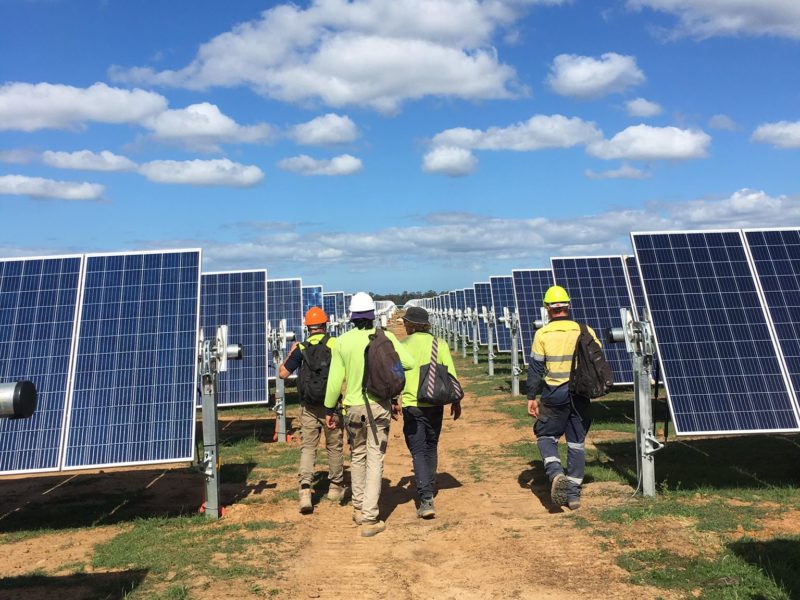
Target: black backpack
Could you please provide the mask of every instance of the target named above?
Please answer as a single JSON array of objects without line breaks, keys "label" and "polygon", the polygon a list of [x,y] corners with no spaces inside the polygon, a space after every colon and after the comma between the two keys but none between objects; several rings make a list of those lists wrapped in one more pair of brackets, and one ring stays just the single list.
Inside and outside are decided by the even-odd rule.
[{"label": "black backpack", "polygon": [[364,351],[364,373],[362,381],[362,392],[366,399],[366,392],[379,399],[384,400],[393,399],[401,394],[405,385],[405,374],[399,357],[391,341],[379,327],[375,332],[369,336],[370,340]]},{"label": "black backpack", "polygon": [[303,357],[303,361],[299,370],[297,386],[301,402],[310,405],[322,405],[325,399],[326,389],[331,360],[331,350],[327,344],[331,336],[325,334],[317,344],[304,343],[299,346]]},{"label": "black backpack", "polygon": [[569,391],[572,395],[591,399],[606,395],[611,389],[614,383],[611,369],[606,361],[601,348],[595,339],[589,332],[585,325],[581,324],[572,361],[569,383]]}]

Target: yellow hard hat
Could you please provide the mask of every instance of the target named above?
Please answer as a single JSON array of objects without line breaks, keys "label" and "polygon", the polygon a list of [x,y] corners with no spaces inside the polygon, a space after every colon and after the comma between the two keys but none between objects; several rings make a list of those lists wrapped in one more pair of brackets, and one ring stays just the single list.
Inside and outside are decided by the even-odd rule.
[{"label": "yellow hard hat", "polygon": [[546,306],[555,306],[568,305],[570,302],[570,298],[567,292],[562,286],[554,285],[547,289],[544,296],[543,303]]}]

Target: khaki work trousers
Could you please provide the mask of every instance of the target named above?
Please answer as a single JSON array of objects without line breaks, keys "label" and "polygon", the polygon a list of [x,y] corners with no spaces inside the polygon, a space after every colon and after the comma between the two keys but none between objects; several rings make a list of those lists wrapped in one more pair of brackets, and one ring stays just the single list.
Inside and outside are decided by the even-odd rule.
[{"label": "khaki work trousers", "polygon": [[325,437],[325,445],[327,452],[329,475],[329,480],[332,485],[343,486],[343,432],[340,426],[332,430],[325,427],[325,407],[321,405],[302,405],[300,416],[301,444],[300,470],[298,477],[300,486],[306,485],[311,486],[314,478],[316,457],[316,452],[323,430]]},{"label": "khaki work trousers", "polygon": [[351,450],[351,467],[352,503],[355,510],[360,510],[364,523],[373,523],[379,520],[379,501],[382,479],[384,457],[387,447],[389,430],[391,419],[391,405],[389,400],[379,404],[371,402],[367,405],[347,406],[346,422]]}]

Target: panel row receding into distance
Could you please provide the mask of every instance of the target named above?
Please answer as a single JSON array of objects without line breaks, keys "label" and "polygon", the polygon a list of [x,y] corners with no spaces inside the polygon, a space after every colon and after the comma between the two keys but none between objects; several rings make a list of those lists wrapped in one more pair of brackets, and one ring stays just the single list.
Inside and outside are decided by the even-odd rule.
[{"label": "panel row receding into distance", "polygon": [[531,352],[533,339],[535,332],[534,322],[542,318],[541,311],[543,303],[544,294],[549,287],[553,285],[553,277],[551,269],[530,269],[528,270],[513,270],[512,274],[514,294],[520,321],[520,332],[521,348],[524,362],[527,366]]},{"label": "panel row receding into distance", "polygon": [[661,366],[674,423],[679,434],[747,433],[798,430],[797,406],[754,275],[741,231],[697,232],[635,233],[631,235],[639,267],[648,310],[655,334]]},{"label": "panel row receding into distance", "polygon": [[67,401],[68,386],[83,259],[81,255],[33,259],[7,259],[0,261],[0,382],[5,383],[28,380],[33,382],[37,390],[37,410],[30,419],[0,419],[0,474],[54,471],[59,469]]},{"label": "panel row receding into distance", "polygon": [[506,327],[505,323],[500,321],[504,314],[503,309],[506,308],[513,313],[516,309],[513,287],[513,281],[511,276],[491,276],[490,280],[492,303],[494,307],[496,340],[498,351],[503,352],[511,352],[511,340],[510,329]]},{"label": "panel row receding into distance", "polygon": [[68,407],[63,469],[190,461],[194,455],[196,370],[197,366],[199,316],[200,250],[87,255],[79,319],[73,389]]},{"label": "panel row receding into distance", "polygon": [[[228,342],[242,344],[244,358],[227,362],[227,370],[217,376],[217,401],[219,406],[249,405],[268,402],[267,377],[267,364],[268,360],[267,341],[266,270],[203,273],[201,283],[200,325],[205,339],[213,339],[219,325],[228,325]],[[198,393],[198,404],[202,401]]]},{"label": "panel row receding into distance", "polygon": [[[477,309],[481,314],[485,307],[487,314],[492,312],[491,284],[488,282],[475,282],[473,286],[476,294],[476,303]],[[479,323],[479,343],[483,345],[488,345],[488,326],[482,317]]]},{"label": "panel row receding into distance", "polygon": [[622,256],[606,256],[604,257],[558,257],[550,258],[555,282],[566,289],[571,299],[570,314],[575,321],[588,324],[592,328],[603,345],[605,356],[613,372],[615,384],[630,384],[633,380],[631,359],[624,344],[606,344],[603,339],[604,333],[608,328],[621,326],[620,308],[629,308],[633,304],[630,296]]},{"label": "panel row receding into distance", "polygon": [[[473,314],[476,312],[476,297],[474,287],[464,288],[466,307],[471,310]],[[477,332],[474,326],[474,318],[471,318],[469,322],[468,331],[470,340],[473,340],[477,334]]]},{"label": "panel row receding into distance", "polygon": [[[282,320],[286,321],[286,331],[294,334],[297,340],[302,340],[304,335],[303,330],[302,295],[302,281],[298,278],[291,278],[287,279],[267,279],[267,301],[268,321],[271,330],[278,331]],[[286,354],[291,347],[293,341],[288,341],[279,348],[270,348],[271,352],[277,350]],[[269,359],[269,377],[273,378],[276,376],[274,362]]]}]

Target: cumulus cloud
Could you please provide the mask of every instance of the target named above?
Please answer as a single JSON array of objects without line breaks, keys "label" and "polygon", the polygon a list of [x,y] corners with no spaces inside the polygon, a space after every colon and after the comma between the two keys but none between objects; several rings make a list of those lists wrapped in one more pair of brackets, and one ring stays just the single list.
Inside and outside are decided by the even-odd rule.
[{"label": "cumulus cloud", "polygon": [[5,175],[0,177],[0,195],[19,195],[39,199],[78,201],[96,201],[102,199],[104,191],[104,186],[86,182],[59,181],[50,179],[17,175]]},{"label": "cumulus cloud", "polygon": [[636,117],[646,118],[659,115],[664,111],[658,103],[647,100],[643,98],[639,98],[625,102],[629,116]]},{"label": "cumulus cloud", "polygon": [[468,175],[474,171],[477,165],[477,159],[469,149],[450,146],[440,146],[434,148],[425,155],[423,159],[423,171],[435,174],[444,174],[453,177]]},{"label": "cumulus cloud", "polygon": [[137,168],[137,164],[126,157],[114,154],[108,150],[97,153],[87,150],[73,152],[45,151],[42,155],[42,161],[49,166],[57,168],[68,169],[111,172],[116,171],[132,171]]},{"label": "cumulus cloud", "polygon": [[283,170],[292,172],[306,176],[335,176],[352,175],[359,172],[364,168],[361,160],[348,154],[344,154],[330,159],[315,159],[306,155],[301,155],[281,160],[277,166]]},{"label": "cumulus cloud", "polygon": [[609,170],[601,172],[596,172],[592,170],[586,170],[585,173],[586,177],[590,179],[628,179],[641,180],[649,178],[653,175],[650,172],[642,170],[627,164],[624,164],[617,169]]},{"label": "cumulus cloud", "polygon": [[110,123],[136,123],[165,110],[167,106],[167,100],[161,95],[139,89],[130,90],[111,87],[103,83],[96,83],[88,88],[46,83],[8,83],[0,87],[0,130],[10,130],[33,131],[48,128],[62,129],[82,126],[89,122]]},{"label": "cumulus cloud", "polygon": [[587,143],[602,138],[602,133],[595,124],[576,117],[570,118],[560,115],[536,115],[527,121],[504,127],[491,127],[485,130],[461,128],[448,129],[434,136],[431,143],[435,146],[449,146],[472,149],[529,151],[550,148],[566,148]]},{"label": "cumulus cloud", "polygon": [[318,146],[335,145],[354,141],[359,136],[355,123],[348,117],[329,113],[305,123],[294,126],[291,130],[290,136],[296,142],[303,145]]},{"label": "cumulus cloud", "polygon": [[800,121],[793,122],[783,121],[764,124],[758,127],[752,135],[752,140],[758,142],[767,143],[779,148],[788,149],[795,149],[800,148]]},{"label": "cumulus cloud", "polygon": [[604,159],[653,160],[681,160],[707,157],[711,137],[703,131],[691,129],[681,129],[674,127],[653,127],[641,124],[627,128],[608,140],[599,140],[588,144],[587,151],[593,156]]},{"label": "cumulus cloud", "polygon": [[736,131],[739,127],[732,118],[724,114],[717,114],[712,116],[709,120],[708,126],[713,129],[732,131]]},{"label": "cumulus cloud", "polygon": [[249,126],[240,126],[233,119],[222,113],[216,105],[209,103],[197,103],[182,109],[167,110],[144,120],[143,125],[152,131],[152,138],[161,142],[203,152],[215,152],[219,150],[219,143],[257,143],[264,142],[271,136],[271,127],[265,123]]},{"label": "cumulus cloud", "polygon": [[306,8],[284,3],[264,11],[258,19],[240,24],[202,45],[191,63],[180,69],[157,71],[149,67],[111,67],[112,80],[204,90],[215,86],[246,86],[267,97],[289,102],[319,101],[332,107],[363,105],[387,112],[396,111],[404,101],[430,96],[481,99],[511,98],[520,93],[515,70],[499,60],[492,41],[504,30],[509,30],[532,4],[561,4],[567,0],[541,0],[537,1],[499,0],[480,2],[473,0],[364,0],[355,3],[343,0],[315,0]]},{"label": "cumulus cloud", "polygon": [[678,20],[678,24],[673,34],[678,36],[687,35],[699,38],[737,35],[786,37],[796,39],[800,38],[800,4],[795,0],[757,0],[753,1],[733,0],[628,0],[627,5],[633,9],[647,8],[674,15]]},{"label": "cumulus cloud", "polygon": [[629,233],[633,231],[694,229],[728,227],[767,227],[800,222],[800,196],[770,196],[764,191],[742,189],[725,198],[698,199],[686,202],[669,202],[655,203],[641,209],[616,209],[559,219],[533,215],[522,218],[499,218],[473,213],[452,213],[428,215],[415,224],[389,227],[369,232],[329,231],[323,236],[309,236],[298,228],[273,230],[242,228],[253,233],[253,237],[233,245],[205,244],[204,258],[218,267],[236,268],[256,260],[267,263],[291,259],[294,264],[341,266],[369,270],[408,264],[410,259],[418,259],[435,266],[459,265],[477,265],[483,269],[503,261],[515,261],[517,265],[547,264],[550,256],[614,254],[631,253]]},{"label": "cumulus cloud", "polygon": [[565,54],[557,56],[552,63],[547,82],[553,91],[561,95],[582,99],[592,99],[623,91],[631,87],[642,84],[646,79],[644,73],[638,68],[635,57],[610,52],[604,54],[598,59],[593,57]]},{"label": "cumulus cloud", "polygon": [[233,162],[228,159],[217,159],[213,160],[193,160],[185,161],[163,160],[153,161],[139,166],[139,172],[149,180],[158,183],[183,184],[199,186],[214,186],[249,187],[258,184],[264,177],[263,171],[255,166],[248,166]]},{"label": "cumulus cloud", "polygon": [[12,164],[27,164],[36,160],[39,158],[39,154],[33,151],[24,149],[12,149],[8,150],[0,150],[0,162]]}]

